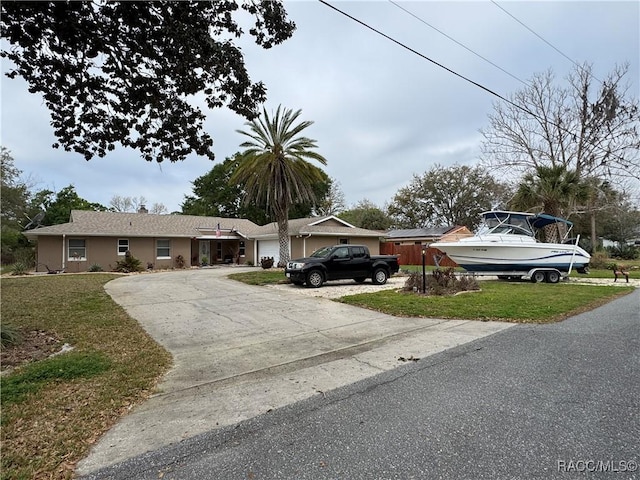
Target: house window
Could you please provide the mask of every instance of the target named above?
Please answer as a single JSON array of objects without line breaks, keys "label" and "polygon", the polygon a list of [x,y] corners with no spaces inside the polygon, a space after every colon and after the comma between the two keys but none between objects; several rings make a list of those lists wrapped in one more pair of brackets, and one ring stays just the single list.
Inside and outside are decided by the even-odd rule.
[{"label": "house window", "polygon": [[245,243],[244,241],[240,241],[239,244],[239,256],[244,257],[245,255]]},{"label": "house window", "polygon": [[349,239],[347,238],[343,238],[339,239],[339,244],[349,244]]},{"label": "house window", "polygon": [[170,244],[170,239],[158,239],[156,242],[156,257],[159,259],[171,259]]},{"label": "house window", "polygon": [[117,252],[119,256],[124,256],[129,249],[129,239],[118,239],[118,250]]},{"label": "house window", "polygon": [[86,243],[85,239],[68,239],[68,261],[86,261]]}]

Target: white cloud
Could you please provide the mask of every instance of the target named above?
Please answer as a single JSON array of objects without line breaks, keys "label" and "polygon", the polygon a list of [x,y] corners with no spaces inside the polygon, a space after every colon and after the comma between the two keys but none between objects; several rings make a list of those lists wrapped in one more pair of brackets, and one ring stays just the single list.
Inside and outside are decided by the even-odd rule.
[{"label": "white cloud", "polygon": [[[477,160],[481,137],[477,131],[486,125],[495,97],[367,29],[318,2],[286,2],[286,8],[298,28],[292,39],[267,51],[243,41],[247,67],[253,80],[262,80],[268,88],[267,110],[272,111],[279,105],[303,111],[302,119],[315,121],[306,133],[318,142],[319,150],[329,161],[326,172],[341,183],[348,205],[367,198],[382,206],[417,173],[422,173],[435,164],[472,164]],[[144,196],[151,203],[164,203],[170,211],[179,209],[184,196],[191,193],[191,182],[211,169],[213,162],[193,156],[181,163],[157,165],[142,161],[136,152],[119,148],[104,158],[87,162],[77,154],[52,149],[53,135],[47,111],[38,97],[27,92],[24,81],[2,78],[2,144],[11,150],[18,168],[42,180],[41,188],[60,189],[72,183],[86,200],[107,204],[113,195]],[[575,61],[590,62],[602,77],[619,63],[630,61],[631,92],[637,96],[640,90],[640,37],[638,21],[640,10],[639,2],[572,2],[539,1],[498,3]],[[572,69],[572,63],[490,2],[424,2],[400,2],[405,8],[524,81],[536,73],[552,67],[560,80]],[[339,7],[440,63],[504,96],[522,87],[520,83],[388,2],[331,2]],[[243,128],[244,120],[225,108],[208,112],[206,126],[213,139],[217,163],[238,151],[242,138],[235,130]],[[3,59],[3,71],[9,68]]]}]

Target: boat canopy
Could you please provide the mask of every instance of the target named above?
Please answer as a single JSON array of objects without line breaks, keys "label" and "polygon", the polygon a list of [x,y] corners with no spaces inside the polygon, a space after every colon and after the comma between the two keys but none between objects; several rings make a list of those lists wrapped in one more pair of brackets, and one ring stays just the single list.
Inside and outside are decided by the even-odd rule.
[{"label": "boat canopy", "polygon": [[563,223],[569,226],[573,226],[573,223],[565,219],[544,213],[534,214],[535,213],[508,211],[497,210],[493,211],[486,211],[481,214],[485,221],[493,219],[498,221],[501,223],[516,224],[520,224],[525,221],[534,228],[541,229],[550,224]]},{"label": "boat canopy", "polygon": [[541,229],[550,224],[563,223],[569,226],[573,226],[573,223],[565,219],[559,217],[555,217],[544,213],[540,213],[530,220],[531,225],[535,228]]}]

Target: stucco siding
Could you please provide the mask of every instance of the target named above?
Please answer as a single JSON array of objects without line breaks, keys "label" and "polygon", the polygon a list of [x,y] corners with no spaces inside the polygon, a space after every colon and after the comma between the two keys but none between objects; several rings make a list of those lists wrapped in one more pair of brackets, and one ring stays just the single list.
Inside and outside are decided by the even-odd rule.
[{"label": "stucco siding", "polygon": [[62,237],[53,237],[43,236],[38,239],[37,246],[37,260],[36,271],[41,272],[47,272],[47,267],[52,270],[61,270],[63,267],[63,256]]},{"label": "stucco siding", "polygon": [[[335,245],[340,243],[340,239],[345,237],[335,236],[313,236],[306,238],[291,238],[291,259],[307,257],[320,248],[326,246]],[[361,237],[352,237],[348,239],[350,244],[366,245],[369,249],[372,255],[379,255],[379,241],[377,238]]]}]

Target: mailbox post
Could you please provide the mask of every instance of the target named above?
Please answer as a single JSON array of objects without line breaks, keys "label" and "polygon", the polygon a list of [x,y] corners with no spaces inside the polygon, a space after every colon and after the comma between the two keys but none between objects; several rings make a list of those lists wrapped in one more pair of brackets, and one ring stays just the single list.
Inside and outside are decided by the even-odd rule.
[{"label": "mailbox post", "polygon": [[422,251],[422,293],[425,294],[426,292],[426,246],[423,246]]}]

